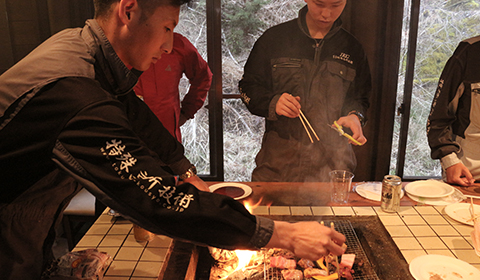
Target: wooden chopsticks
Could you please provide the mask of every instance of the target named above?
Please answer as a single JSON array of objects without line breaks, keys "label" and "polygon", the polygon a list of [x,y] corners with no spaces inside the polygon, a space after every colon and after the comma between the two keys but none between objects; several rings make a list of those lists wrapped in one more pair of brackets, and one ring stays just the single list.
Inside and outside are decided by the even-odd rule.
[{"label": "wooden chopsticks", "polygon": [[474,205],[473,201],[473,197],[470,197],[470,205],[469,210],[471,217],[471,218],[466,221],[468,222],[473,221],[475,224],[475,219],[480,217],[480,215],[477,216],[475,213]]},{"label": "wooden chopsticks", "polygon": [[[325,260],[326,266],[327,275],[329,275],[329,263],[328,256],[329,255],[325,256]],[[339,278],[339,267],[338,256],[335,256],[335,261],[337,265],[336,266],[336,272]],[[330,225],[331,229],[335,229],[334,227],[334,223],[332,222],[330,222]],[[324,225],[324,222],[322,221],[319,223],[322,225]]]},{"label": "wooden chopsticks", "polygon": [[[311,143],[315,143],[314,142],[310,134],[309,129],[311,130],[318,142],[319,140],[320,142],[319,138],[316,133],[312,126],[311,126],[309,122],[301,110],[300,111],[299,109],[300,113],[299,117],[302,124],[303,125],[306,132],[311,142]],[[307,126],[308,124],[308,128]]]},{"label": "wooden chopsticks", "polygon": [[470,206],[472,210],[471,211],[471,216],[474,223],[475,223],[475,213],[473,201],[473,198],[470,198],[470,202],[471,206]]},{"label": "wooden chopsticks", "polygon": [[[338,261],[338,256],[335,256],[335,261],[337,265],[336,266],[336,271],[339,278],[340,278],[339,269],[339,265],[340,265]],[[331,229],[334,229],[334,224],[332,221],[330,224]]]},{"label": "wooden chopsticks", "polygon": [[[329,255],[325,256],[325,260],[327,275],[329,275],[329,265],[328,256]],[[320,223],[323,227],[324,225],[324,221],[321,221]]]},{"label": "wooden chopsticks", "polygon": [[480,216],[479,214],[475,215],[475,204],[473,204],[473,197],[470,197],[470,207],[468,208],[470,213],[470,219],[467,220],[467,222],[469,222],[473,221],[474,225],[475,223],[475,219],[479,218]]}]

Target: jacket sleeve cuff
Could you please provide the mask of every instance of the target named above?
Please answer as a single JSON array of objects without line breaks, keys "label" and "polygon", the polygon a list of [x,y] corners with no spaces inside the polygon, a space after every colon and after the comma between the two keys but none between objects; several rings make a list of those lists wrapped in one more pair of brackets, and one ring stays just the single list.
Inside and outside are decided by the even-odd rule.
[{"label": "jacket sleeve cuff", "polygon": [[272,99],[269,104],[269,107],[267,119],[273,121],[279,120],[278,119],[278,117],[276,113],[276,105],[281,95],[275,95]]},{"label": "jacket sleeve cuff", "polygon": [[440,162],[444,170],[456,164],[461,162],[456,153],[453,152],[441,158]]},{"label": "jacket sleeve cuff", "polygon": [[347,116],[352,114],[355,115],[356,115],[360,122],[362,127],[364,127],[366,123],[366,118],[364,113],[358,110],[351,110],[347,115]]},{"label": "jacket sleeve cuff", "polygon": [[171,164],[168,165],[171,169],[173,172],[173,174],[180,175],[178,174],[183,174],[188,171],[188,170],[192,165],[190,161],[185,157],[180,160]]},{"label": "jacket sleeve cuff", "polygon": [[256,217],[256,227],[255,232],[253,236],[250,241],[250,245],[254,248],[259,249],[263,248],[267,245],[271,238],[273,234],[274,228],[274,221],[268,218],[257,216]]}]

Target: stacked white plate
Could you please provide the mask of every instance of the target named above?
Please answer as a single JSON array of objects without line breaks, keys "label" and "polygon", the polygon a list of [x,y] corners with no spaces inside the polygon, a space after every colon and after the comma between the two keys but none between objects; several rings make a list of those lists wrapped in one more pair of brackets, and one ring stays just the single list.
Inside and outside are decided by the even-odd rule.
[{"label": "stacked white plate", "polygon": [[437,180],[430,179],[428,180],[422,180],[409,183],[405,186],[405,191],[409,197],[413,200],[417,202],[433,205],[447,205],[458,202],[462,200],[462,193],[458,190],[448,184]]}]

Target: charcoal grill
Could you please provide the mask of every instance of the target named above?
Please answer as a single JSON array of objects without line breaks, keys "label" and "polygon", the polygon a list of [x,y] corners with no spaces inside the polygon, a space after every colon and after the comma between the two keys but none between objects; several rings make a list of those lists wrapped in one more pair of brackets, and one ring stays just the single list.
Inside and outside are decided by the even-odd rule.
[{"label": "charcoal grill", "polygon": [[[338,220],[336,221],[324,221],[327,226],[330,222],[334,222],[336,230],[340,232],[345,235],[346,239],[346,243],[348,246],[346,252],[348,254],[355,254],[357,260],[361,260],[364,264],[360,267],[355,266],[354,269],[356,273],[352,275],[355,280],[380,280],[377,275],[370,262],[360,242],[350,221],[346,220]],[[280,273],[274,269],[265,269],[265,279],[270,280],[285,280]]]},{"label": "charcoal grill", "polygon": [[[363,267],[355,267],[354,279],[363,280],[389,279],[390,280],[411,280],[415,279],[409,274],[408,264],[377,216],[334,217],[330,216],[267,216],[274,219],[293,222],[300,221],[324,221],[326,225],[333,221],[337,230],[346,236],[348,247],[346,253],[354,253],[359,259],[364,261]],[[213,259],[210,255],[207,248],[196,246],[185,242],[174,241],[170,247],[168,252],[158,279],[167,280],[177,280],[181,279],[190,280],[209,280],[210,276],[210,269],[214,263]],[[270,280],[283,279],[277,275],[271,275]]]},{"label": "charcoal grill", "polygon": [[[348,246],[346,252],[348,254],[355,254],[357,259],[363,262],[363,267],[354,267],[355,273],[352,275],[355,280],[379,280],[379,279],[368,258],[360,242],[350,221],[346,220],[334,221],[335,229],[345,235],[346,239],[346,243]],[[325,224],[330,224],[330,221],[327,223]]]}]

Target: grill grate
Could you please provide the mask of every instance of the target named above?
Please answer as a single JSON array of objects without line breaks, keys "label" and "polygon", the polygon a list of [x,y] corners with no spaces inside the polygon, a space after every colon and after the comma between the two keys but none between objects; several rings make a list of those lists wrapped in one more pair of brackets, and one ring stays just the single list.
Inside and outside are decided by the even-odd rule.
[{"label": "grill grate", "polygon": [[[363,266],[358,268],[355,264],[353,268],[354,269],[353,278],[355,280],[380,280],[367,257],[355,232],[350,221],[346,220],[337,220],[335,221],[324,221],[325,224],[328,225],[332,222],[334,222],[335,228],[337,231],[345,235],[346,239],[346,243],[348,246],[346,252],[348,254],[355,254],[357,260],[363,261]],[[284,279],[279,270],[275,269],[269,268],[265,265],[266,261],[264,263],[264,280],[284,280]]]},{"label": "grill grate", "polygon": [[[346,220],[338,220],[334,221],[335,229],[345,235],[346,239],[346,243],[348,246],[346,252],[348,254],[355,254],[357,259],[363,261],[363,267],[359,268],[355,266],[352,268],[356,271],[352,275],[355,280],[380,280],[367,257],[355,232],[350,222]],[[331,224],[329,222],[325,224]]]},{"label": "grill grate", "polygon": [[281,270],[279,270],[275,268],[265,268],[264,275],[264,279],[267,280],[284,280],[284,279],[280,271]]}]

